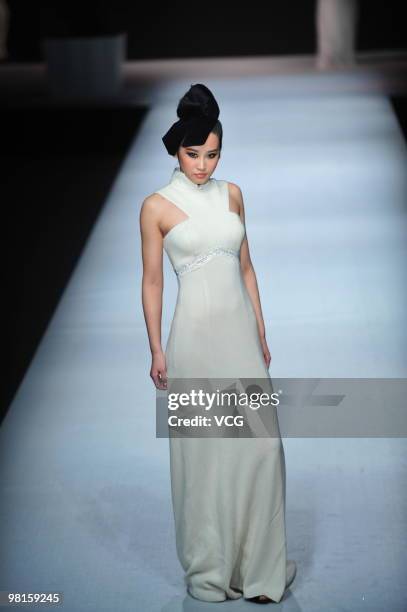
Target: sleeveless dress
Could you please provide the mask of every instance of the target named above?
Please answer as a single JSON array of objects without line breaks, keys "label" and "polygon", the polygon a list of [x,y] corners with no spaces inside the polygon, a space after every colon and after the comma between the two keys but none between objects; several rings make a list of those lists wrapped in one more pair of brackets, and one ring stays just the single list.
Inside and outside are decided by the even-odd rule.
[{"label": "sleeveless dress", "polygon": [[[169,437],[172,502],[174,512],[177,554],[185,573],[184,580],[188,593],[197,599],[213,602],[229,599],[248,598],[263,594],[278,602],[295,576],[295,562],[286,559],[285,506],[285,460],[283,447],[277,423],[277,433],[271,437],[241,438]],[[178,293],[175,309],[165,350],[168,382],[173,378],[271,378],[263,356],[254,310],[241,273],[239,251],[246,231],[239,215],[229,209],[228,181],[211,178],[204,184],[195,184],[176,166],[168,185],[155,191],[184,213],[183,219],[164,236],[163,245],[178,279]]]}]

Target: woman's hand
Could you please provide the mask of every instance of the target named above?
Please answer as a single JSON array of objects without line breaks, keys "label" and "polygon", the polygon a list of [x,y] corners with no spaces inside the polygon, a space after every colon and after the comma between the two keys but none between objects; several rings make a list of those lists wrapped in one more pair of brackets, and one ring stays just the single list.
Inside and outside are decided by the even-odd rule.
[{"label": "woman's hand", "polygon": [[260,340],[262,348],[264,359],[267,367],[268,369],[271,361],[271,356],[270,352],[268,348],[267,342],[265,337],[261,337]]},{"label": "woman's hand", "polygon": [[157,389],[163,390],[167,389],[167,375],[166,360],[164,352],[160,351],[152,354],[152,364],[150,372],[150,375]]}]

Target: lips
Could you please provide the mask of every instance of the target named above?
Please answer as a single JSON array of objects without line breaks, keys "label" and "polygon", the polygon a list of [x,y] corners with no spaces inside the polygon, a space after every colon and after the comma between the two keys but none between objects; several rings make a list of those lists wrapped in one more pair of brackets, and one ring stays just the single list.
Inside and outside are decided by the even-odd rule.
[{"label": "lips", "polygon": [[201,173],[203,174],[196,174],[196,175],[198,178],[202,178],[206,176],[206,173]]}]

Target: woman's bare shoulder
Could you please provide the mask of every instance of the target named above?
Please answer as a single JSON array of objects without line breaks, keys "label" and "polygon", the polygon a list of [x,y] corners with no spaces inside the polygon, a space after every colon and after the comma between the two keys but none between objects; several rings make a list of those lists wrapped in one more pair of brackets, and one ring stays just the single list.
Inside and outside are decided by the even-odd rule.
[{"label": "woman's bare shoulder", "polygon": [[157,192],[153,192],[145,197],[143,201],[143,205],[146,204],[146,206],[152,207],[157,206],[162,202],[164,198],[161,194]]},{"label": "woman's bare shoulder", "polygon": [[235,183],[228,181],[227,182],[228,188],[231,195],[236,197],[238,198],[240,197],[242,192],[241,191],[240,187]]},{"label": "woman's bare shoulder", "polygon": [[141,208],[141,213],[151,215],[153,216],[159,214],[162,208],[163,203],[164,199],[159,193],[153,192],[145,197],[142,203]]}]

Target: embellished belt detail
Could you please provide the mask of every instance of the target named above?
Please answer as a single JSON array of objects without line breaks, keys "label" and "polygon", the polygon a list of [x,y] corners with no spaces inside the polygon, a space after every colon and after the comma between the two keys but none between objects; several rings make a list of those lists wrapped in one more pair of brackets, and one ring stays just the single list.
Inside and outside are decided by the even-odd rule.
[{"label": "embellished belt detail", "polygon": [[199,255],[193,260],[174,270],[178,277],[183,275],[188,272],[195,270],[203,265],[208,261],[214,257],[220,255],[225,255],[239,259],[239,253],[234,250],[217,247]]}]

